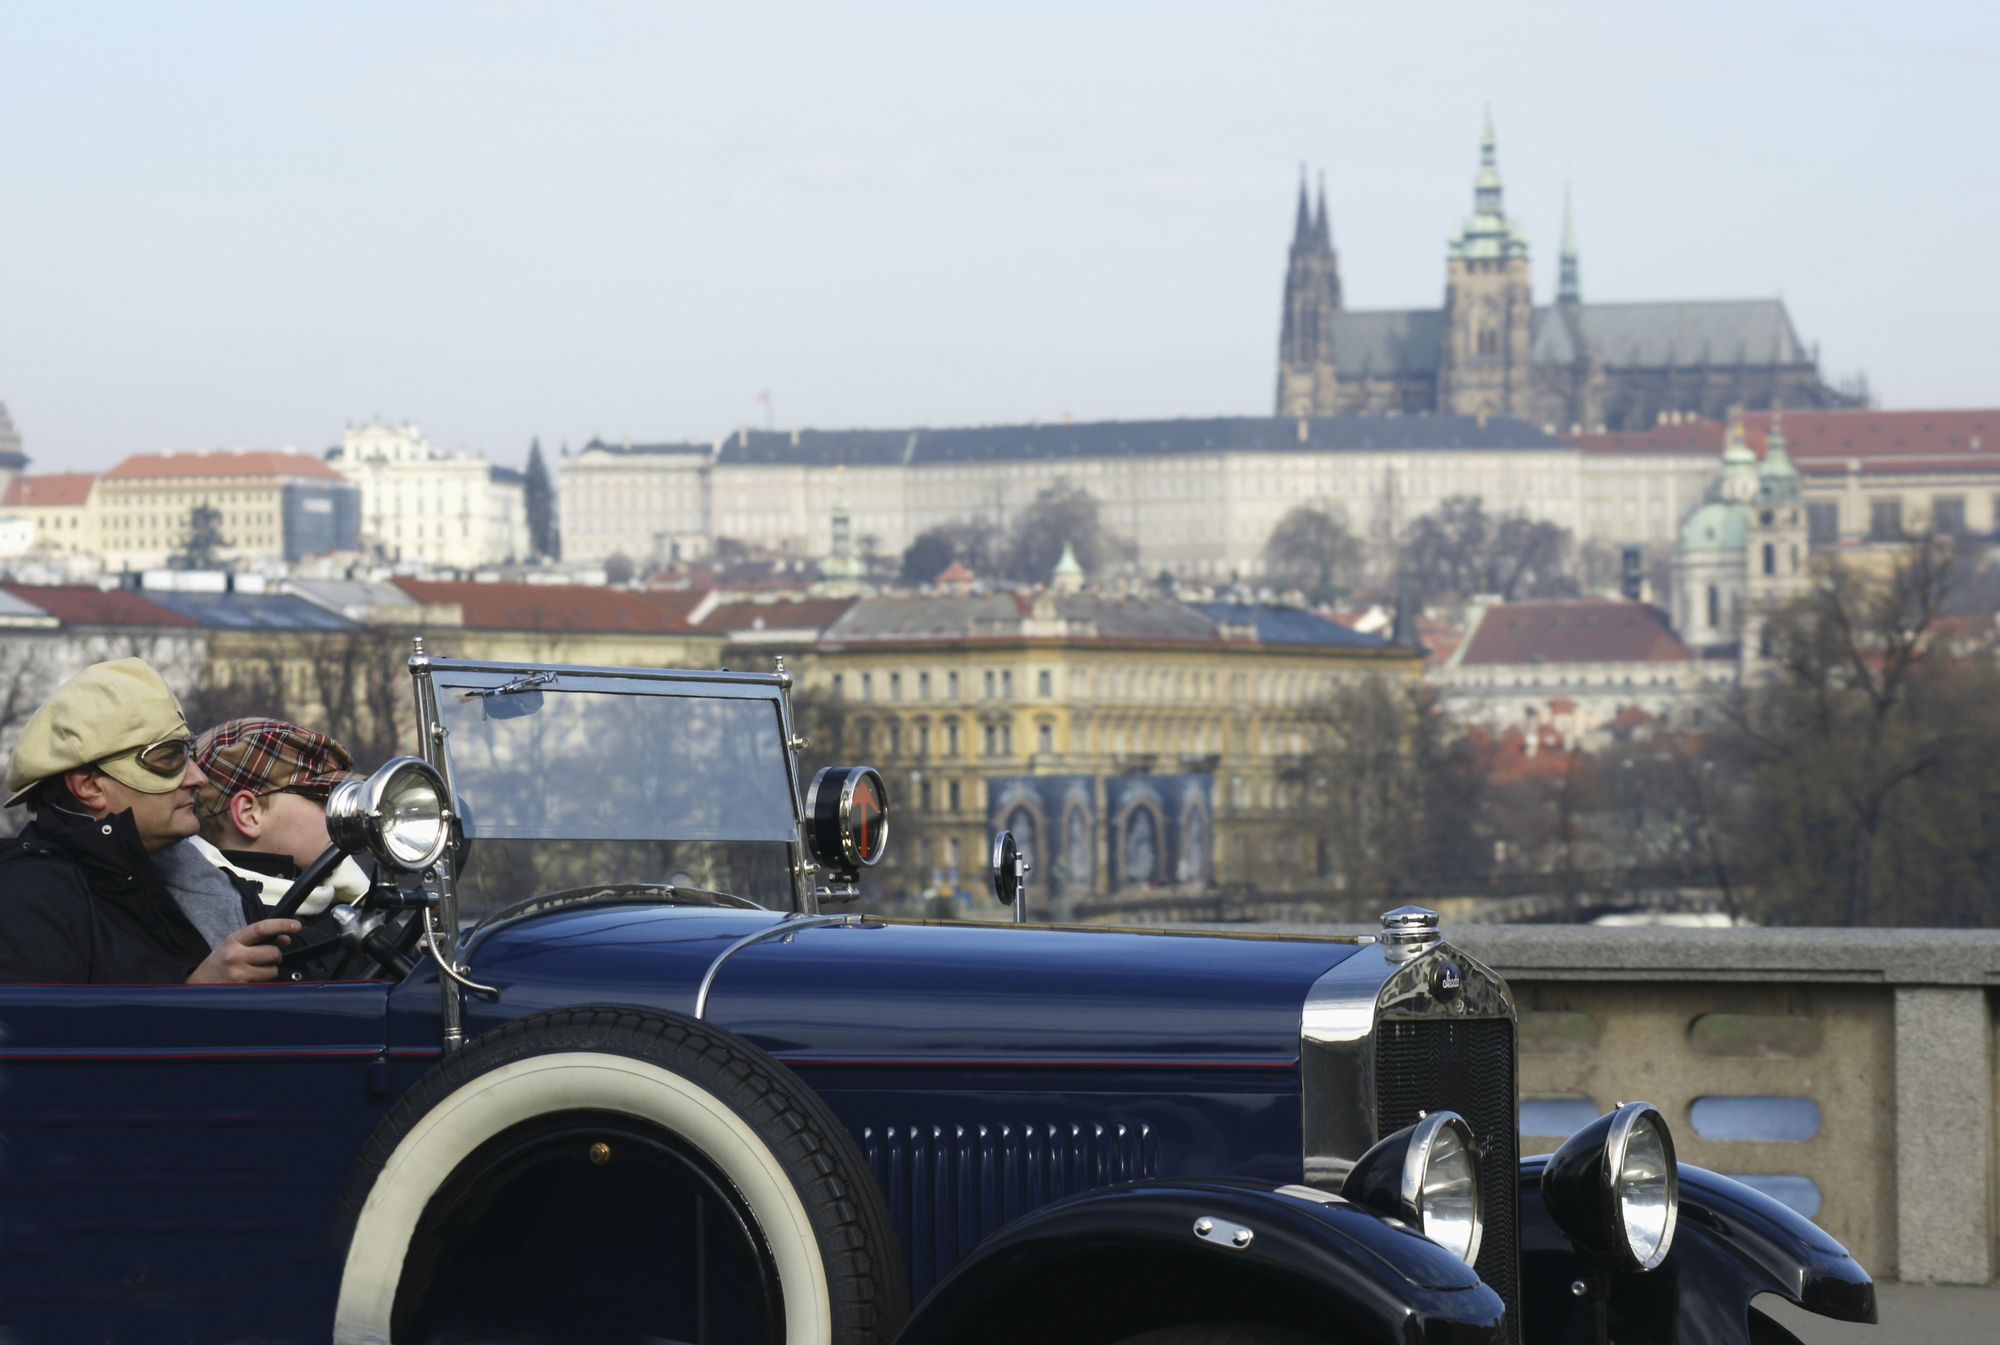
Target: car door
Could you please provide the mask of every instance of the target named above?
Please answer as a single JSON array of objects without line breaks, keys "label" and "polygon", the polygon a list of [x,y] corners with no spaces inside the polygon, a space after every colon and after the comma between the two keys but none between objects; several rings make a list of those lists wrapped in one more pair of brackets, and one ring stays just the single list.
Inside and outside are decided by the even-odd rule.
[{"label": "car door", "polygon": [[387,1103],[386,981],[228,986],[0,986],[0,1334],[16,1340],[151,1340],[326,1339],[338,1267],[327,1243],[328,1226],[348,1169]]}]

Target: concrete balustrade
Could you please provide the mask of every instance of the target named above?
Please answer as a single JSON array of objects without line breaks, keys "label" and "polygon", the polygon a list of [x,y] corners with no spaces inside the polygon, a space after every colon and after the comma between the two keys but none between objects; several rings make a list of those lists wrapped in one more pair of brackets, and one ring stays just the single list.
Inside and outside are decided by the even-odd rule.
[{"label": "concrete balustrade", "polygon": [[[1508,978],[1523,1016],[1520,1086],[1528,1118],[1587,1115],[1575,1098],[1602,1112],[1620,1101],[1650,1100],[1668,1116],[1682,1160],[1753,1179],[1803,1209],[1828,1230],[1878,1278],[1924,1283],[1985,1284],[2000,1271],[2000,1171],[1995,1118],[2000,1109],[2000,931],[1880,929],[1705,929],[1447,925],[1446,939]],[[1524,1153],[1553,1149],[1562,1136],[1523,1134]],[[1365,932],[1357,926],[1264,925],[1238,928]]]}]

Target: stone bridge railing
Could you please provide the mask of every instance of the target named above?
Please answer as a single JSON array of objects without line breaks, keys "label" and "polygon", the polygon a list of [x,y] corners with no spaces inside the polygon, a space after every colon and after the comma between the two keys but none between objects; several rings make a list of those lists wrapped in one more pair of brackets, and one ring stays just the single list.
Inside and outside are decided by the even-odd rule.
[{"label": "stone bridge railing", "polygon": [[[1682,1160],[1747,1179],[1803,1211],[1841,1240],[1877,1278],[1936,1283],[1989,1283],[2000,1268],[2000,1172],[1995,1119],[2000,1107],[2000,931],[1892,929],[1709,929],[1446,925],[1446,939],[1507,976],[1522,1014],[1521,1086],[1524,1153],[1545,1151],[1589,1117],[1622,1101],[1644,1099],[1660,1106],[1672,1124]],[[1240,928],[1355,931],[1357,926],[1236,926]]]}]

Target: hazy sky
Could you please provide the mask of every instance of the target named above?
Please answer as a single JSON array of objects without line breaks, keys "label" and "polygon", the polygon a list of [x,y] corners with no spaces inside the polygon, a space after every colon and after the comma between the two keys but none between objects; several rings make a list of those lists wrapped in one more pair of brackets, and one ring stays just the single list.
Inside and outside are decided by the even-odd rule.
[{"label": "hazy sky", "polygon": [[1088,4],[105,5],[0,2],[0,391],[40,471],[106,466],[130,452],[223,445],[329,446],[351,419],[414,418],[439,442],[518,462],[530,440],[711,438],[766,416],[756,397],[769,388],[777,424],[825,427],[1268,413],[1298,162],[1323,168],[1350,307],[1437,304],[1446,235],[1469,209],[1482,93],[1491,88],[1508,210],[1528,228],[1538,298],[1553,292],[1564,180],[1573,184],[1587,300],[1782,296],[1830,379],[1864,370],[1887,407],[1999,404],[2000,4]]}]

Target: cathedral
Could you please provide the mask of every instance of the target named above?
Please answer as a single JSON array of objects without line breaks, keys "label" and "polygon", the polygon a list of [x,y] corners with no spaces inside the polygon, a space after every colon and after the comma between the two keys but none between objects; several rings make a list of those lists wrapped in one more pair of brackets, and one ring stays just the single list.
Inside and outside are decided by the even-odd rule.
[{"label": "cathedral", "polygon": [[1490,114],[1483,130],[1472,217],[1448,240],[1443,308],[1356,311],[1345,308],[1322,184],[1315,210],[1302,183],[1283,302],[1277,416],[1437,414],[1514,416],[1558,433],[1644,429],[1678,413],[1721,421],[1732,407],[1833,408],[1866,404],[1864,396],[1829,387],[1820,378],[1816,350],[1801,344],[1781,299],[1593,304],[1582,300],[1577,249],[1566,200],[1558,291],[1553,304],[1535,305],[1531,290],[1528,242],[1521,225],[1505,215]]}]

